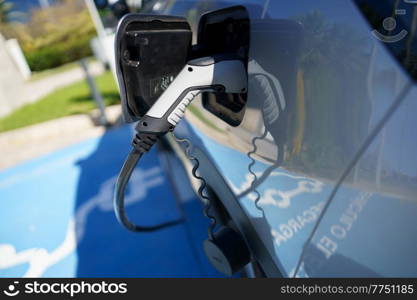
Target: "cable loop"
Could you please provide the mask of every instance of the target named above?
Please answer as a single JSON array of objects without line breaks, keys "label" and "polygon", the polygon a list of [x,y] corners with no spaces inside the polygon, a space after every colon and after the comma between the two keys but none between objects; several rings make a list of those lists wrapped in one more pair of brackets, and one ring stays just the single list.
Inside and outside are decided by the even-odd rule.
[{"label": "cable loop", "polygon": [[211,203],[210,198],[203,194],[207,186],[207,183],[204,178],[198,175],[197,173],[200,163],[197,158],[190,154],[192,146],[191,142],[185,138],[177,138],[174,133],[173,135],[176,141],[180,143],[185,144],[185,153],[187,157],[190,161],[194,162],[192,172],[193,177],[200,181],[201,185],[198,189],[198,194],[200,198],[204,199],[204,214],[210,221],[210,225],[208,229],[208,235],[211,240],[215,240],[214,234],[214,230],[216,226],[217,222],[216,218],[210,213]]}]

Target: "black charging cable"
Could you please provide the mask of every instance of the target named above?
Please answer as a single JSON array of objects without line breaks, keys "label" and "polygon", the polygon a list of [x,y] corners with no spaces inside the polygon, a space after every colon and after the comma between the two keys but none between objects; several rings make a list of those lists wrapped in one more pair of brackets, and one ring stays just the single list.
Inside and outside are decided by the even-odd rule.
[{"label": "black charging cable", "polygon": [[[157,141],[168,132],[172,132],[177,124],[184,116],[186,109],[199,93],[204,92],[212,92],[241,93],[247,91],[247,72],[244,62],[239,58],[226,55],[218,55],[199,58],[189,61],[175,79],[161,95],[144,116],[141,117],[136,127],[136,134],[132,144],[134,148],[129,155],[124,164],[117,180],[114,198],[114,207],[117,218],[122,225],[133,232],[154,231],[181,223],[184,219],[180,219],[153,226],[138,226],[129,221],[126,215],[124,204],[124,194],[127,184],[134,169],[137,163],[145,152],[148,152]],[[215,226],[213,219],[212,226]]]},{"label": "black charging cable", "polygon": [[183,138],[179,138],[172,134],[177,142],[183,144],[185,147],[185,154],[188,159],[193,163],[193,167],[191,172],[192,176],[200,182],[200,185],[197,191],[198,196],[203,200],[204,206],[204,215],[210,220],[210,224],[208,228],[208,236],[210,240],[215,240],[215,236],[214,231],[217,224],[216,217],[210,212],[211,208],[211,199],[205,195],[205,191],[207,186],[206,180],[198,174],[198,171],[200,164],[199,160],[191,154],[192,145],[189,139]]},{"label": "black charging cable", "polygon": [[127,229],[134,232],[150,232],[158,230],[177,225],[183,222],[183,218],[151,226],[143,226],[132,223],[126,215],[124,197],[125,190],[132,174],[139,160],[140,160],[144,153],[148,152],[155,143],[159,140],[159,136],[154,134],[145,134],[137,133],[132,142],[133,148],[127,157],[123,165],[117,180],[115,187],[114,208],[118,221]]}]

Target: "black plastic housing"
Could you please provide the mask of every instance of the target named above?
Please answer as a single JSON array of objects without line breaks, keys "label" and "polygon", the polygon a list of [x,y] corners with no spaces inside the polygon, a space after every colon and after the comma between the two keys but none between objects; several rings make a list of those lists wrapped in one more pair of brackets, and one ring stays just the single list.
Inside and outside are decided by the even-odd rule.
[{"label": "black plastic housing", "polygon": [[192,32],[188,23],[183,17],[156,15],[128,14],[119,23],[116,34],[115,43],[116,68],[122,102],[124,121],[129,122],[135,122],[146,113],[185,65],[191,48]]},{"label": "black plastic housing", "polygon": [[[198,42],[193,51],[193,56],[198,57],[220,54],[225,55],[232,55],[242,60],[247,67],[250,38],[250,21],[247,9],[243,6],[238,5],[206,13],[200,19],[198,31]],[[247,100],[247,93],[236,94],[214,93],[207,93],[202,93],[202,101],[204,108],[232,126],[239,126],[243,119]]]}]

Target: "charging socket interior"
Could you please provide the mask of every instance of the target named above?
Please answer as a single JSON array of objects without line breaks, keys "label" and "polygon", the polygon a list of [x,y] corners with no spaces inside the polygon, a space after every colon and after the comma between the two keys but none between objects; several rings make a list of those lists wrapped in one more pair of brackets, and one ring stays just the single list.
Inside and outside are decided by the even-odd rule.
[{"label": "charging socket interior", "polygon": [[[218,54],[228,54],[237,57],[243,61],[246,67],[248,62],[248,57],[250,37],[250,21],[247,9],[243,6],[234,6],[204,14],[200,19],[198,31],[197,44],[193,52],[193,56],[206,56]],[[227,123],[232,126],[238,126],[242,122],[244,115],[247,99],[247,91],[237,94],[213,93],[202,93],[202,101],[203,107]]]}]

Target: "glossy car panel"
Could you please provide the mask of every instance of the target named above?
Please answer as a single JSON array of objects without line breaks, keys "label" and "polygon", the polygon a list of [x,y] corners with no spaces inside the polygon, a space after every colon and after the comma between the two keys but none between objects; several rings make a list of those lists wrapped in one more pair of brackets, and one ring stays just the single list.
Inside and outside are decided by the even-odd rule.
[{"label": "glossy car panel", "polygon": [[[409,74],[392,54],[392,50],[372,34],[373,29],[354,1],[310,0],[291,1],[251,1],[245,4],[251,17],[251,41],[248,70],[250,81],[247,107],[243,121],[239,127],[232,127],[214,117],[197,100],[187,114],[188,125],[178,130],[178,134],[190,137],[194,145],[205,153],[211,163],[204,167],[206,176],[212,176],[211,168],[219,171],[227,185],[216,188],[231,190],[270,255],[284,276],[417,276],[417,269],[412,253],[416,252],[416,163],[415,102],[415,91],[405,93],[403,97],[398,98],[406,86],[414,85]],[[238,1],[217,2],[201,0],[183,13],[196,29],[199,16],[207,10],[221,8],[242,3]],[[305,248],[302,264],[298,264],[303,248],[316,226],[315,235]],[[360,151],[369,141],[373,142],[363,155]],[[331,203],[321,220],[320,215],[331,199]],[[252,166],[249,156],[252,151],[256,163]],[[362,159],[356,164],[355,159],[359,154]],[[398,103],[398,111],[391,109]],[[300,272],[294,274],[297,264]]]},{"label": "glossy car panel", "polygon": [[350,173],[351,181],[343,184],[338,190],[306,251],[303,261],[303,268],[299,271],[313,276],[371,276],[416,277],[417,228],[415,225],[417,212],[416,196],[417,192],[417,174],[415,153],[417,153],[416,124],[415,113],[417,109],[417,89],[415,88],[404,98],[399,100],[401,104]]}]

